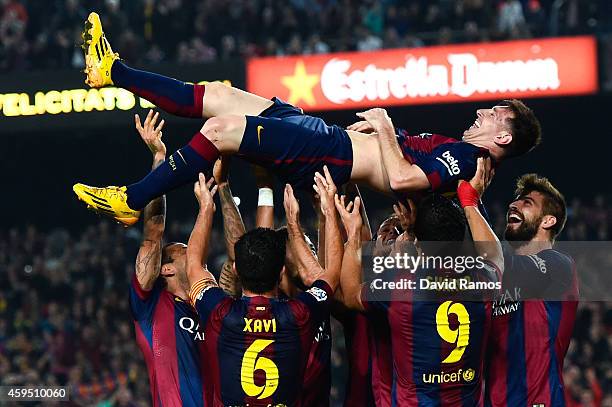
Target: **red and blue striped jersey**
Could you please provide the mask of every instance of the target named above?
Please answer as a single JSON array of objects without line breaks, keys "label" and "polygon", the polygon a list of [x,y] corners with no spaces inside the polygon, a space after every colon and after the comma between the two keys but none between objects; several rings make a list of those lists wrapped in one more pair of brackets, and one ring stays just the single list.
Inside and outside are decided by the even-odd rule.
[{"label": "red and blue striped jersey", "polygon": [[535,255],[505,255],[504,294],[494,305],[493,318],[486,383],[487,405],[500,407],[565,406],[564,386],[562,377],[563,363],[570,341],[576,315],[579,295],[576,270],[571,258],[555,250],[547,249]]},{"label": "red and blue striped jersey", "polygon": [[378,407],[390,407],[392,403],[393,371],[393,361],[391,343],[391,331],[386,312],[372,309],[367,314],[368,320],[370,351],[372,371],[372,389],[375,405]]},{"label": "red and blue striped jersey", "polygon": [[348,376],[345,393],[344,407],[371,407],[375,406],[372,388],[372,360],[370,352],[371,340],[367,317],[365,314],[355,311],[346,309],[342,309],[334,313],[335,318],[342,324],[345,341],[346,352],[348,360]]},{"label": "red and blue striped jersey", "polygon": [[[363,287],[362,301],[368,312],[385,312],[391,336],[391,353],[393,361],[393,379],[391,388],[390,403],[380,405],[403,406],[484,406],[483,382],[485,354],[491,322],[492,304],[486,301],[463,301],[450,299],[454,295],[443,292],[435,294],[437,300],[422,300],[417,290],[393,290],[384,295],[372,285]],[[471,273],[473,281],[498,281],[500,273],[493,264],[487,262],[487,271],[477,275]],[[396,274],[397,281],[416,280],[432,274],[401,272]]]},{"label": "red and blue striped jersey", "polygon": [[269,298],[261,296],[234,298],[229,296],[216,286],[206,286],[204,282],[193,284],[191,298],[198,313],[206,336],[206,345],[210,375],[210,384],[214,389],[214,406],[302,406],[301,393],[311,348],[319,327],[323,321],[329,318],[330,304],[333,294],[328,284],[318,279],[312,287],[293,298]]},{"label": "red and blue striped jersey", "polygon": [[458,179],[471,179],[475,173],[478,157],[489,156],[488,150],[462,141],[436,134],[424,133],[417,135],[409,135],[405,130],[397,129],[397,141],[402,151],[404,158],[412,164],[417,165],[426,175],[430,183],[432,191],[447,192],[455,192]]},{"label": "red and blue striped jersey", "polygon": [[311,348],[305,373],[302,394],[302,400],[301,404],[304,406],[319,406],[324,407],[329,406],[329,402],[331,389],[331,360],[332,338],[330,319],[328,318],[321,322],[316,331],[316,334]]},{"label": "red and blue striped jersey", "polygon": [[143,290],[134,275],[129,290],[129,302],[134,321],[137,343],[143,354],[148,372],[153,406],[205,406],[204,376],[201,369],[204,353],[204,334],[200,331],[197,315],[189,303],[175,296],[164,288],[163,281],[159,277],[150,292]]}]

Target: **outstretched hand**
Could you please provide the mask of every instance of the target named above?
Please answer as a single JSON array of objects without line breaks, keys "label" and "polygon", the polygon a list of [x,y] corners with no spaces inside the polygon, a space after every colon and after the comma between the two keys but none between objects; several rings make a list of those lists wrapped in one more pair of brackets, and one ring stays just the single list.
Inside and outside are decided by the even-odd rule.
[{"label": "outstretched hand", "polygon": [[299,223],[299,210],[300,212],[299,204],[295,196],[292,188],[290,184],[286,184],[284,192],[284,206],[286,214],[286,219],[288,224],[295,224]]},{"label": "outstretched hand", "polygon": [[219,186],[227,183],[228,179],[230,163],[231,156],[227,155],[222,155],[215,163],[213,167],[213,176],[214,180]]},{"label": "outstretched hand", "polygon": [[153,110],[150,110],[142,125],[139,115],[135,113],[135,127],[143,140],[151,152],[154,156],[159,155],[165,158],[166,154],[166,147],[162,140],[162,129],[166,121],[162,119],[160,123],[156,126],[157,121],[159,117],[159,112],[153,113]]},{"label": "outstretched hand", "polygon": [[315,173],[315,183],[313,187],[315,191],[319,196],[321,212],[325,215],[331,214],[334,209],[334,197],[337,192],[337,188],[329,171],[327,166],[323,166],[324,175],[318,172]]},{"label": "outstretched hand", "polygon": [[194,187],[194,193],[198,202],[200,206],[200,211],[210,211],[214,212],[216,208],[214,202],[213,197],[217,190],[217,185],[214,185],[214,178],[211,178],[207,181],[204,175],[201,172],[199,175],[199,180],[195,182]]},{"label": "outstretched hand", "polygon": [[414,234],[414,225],[416,221],[416,206],[411,199],[407,199],[408,206],[404,205],[401,201],[393,205],[393,209],[400,222],[402,229],[410,235]]},{"label": "outstretched hand", "polygon": [[347,234],[347,236],[361,236],[361,229],[363,221],[360,212],[361,200],[359,196],[355,197],[354,201],[349,201],[347,205],[345,202],[346,197],[344,194],[340,197],[335,193],[334,200],[335,206],[339,214]]}]

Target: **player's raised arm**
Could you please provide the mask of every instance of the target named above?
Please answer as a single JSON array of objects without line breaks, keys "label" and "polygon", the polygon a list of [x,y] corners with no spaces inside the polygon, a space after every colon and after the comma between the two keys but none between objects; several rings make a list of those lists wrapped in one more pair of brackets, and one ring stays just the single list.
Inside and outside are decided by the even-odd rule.
[{"label": "player's raised arm", "polygon": [[295,197],[291,186],[287,183],[284,193],[284,206],[286,214],[288,237],[288,244],[295,257],[295,260],[299,277],[305,286],[309,287],[324,273],[324,269],[319,263],[316,257],[312,252],[307,243],[304,237],[304,233],[299,220],[299,205]]},{"label": "player's raised arm", "polygon": [[353,202],[345,203],[345,196],[340,197],[336,194],[334,198],[336,207],[341,219],[347,234],[347,240],[345,244],[342,260],[340,279],[340,289],[342,293],[342,301],[347,308],[363,310],[364,307],[361,301],[361,295],[362,279],[361,275],[362,269],[361,255],[362,243],[362,228],[363,220],[360,212],[361,206],[361,199],[358,195]]},{"label": "player's raised arm", "polygon": [[504,266],[503,252],[499,240],[488,223],[481,214],[478,208],[479,206],[480,198],[490,183],[492,179],[494,172],[491,166],[491,158],[478,158],[477,163],[477,169],[473,178],[468,182],[460,180],[457,190],[457,195],[462,207],[463,207],[471,234],[474,241],[476,250],[478,255],[486,256],[487,260],[495,265],[502,273]]},{"label": "player's raised arm", "polygon": [[213,184],[214,179],[206,180],[203,174],[199,173],[199,181],[194,184],[194,192],[199,204],[199,212],[192,232],[189,239],[186,255],[187,271],[187,275],[191,288],[192,293],[200,291],[200,286],[217,285],[214,276],[206,269],[205,262],[207,257],[215,207],[213,197],[217,190],[217,186]]},{"label": "player's raised arm", "polygon": [[334,292],[339,284],[343,252],[343,243],[341,235],[338,214],[335,207],[334,198],[337,192],[337,188],[329,171],[327,166],[323,166],[324,175],[315,172],[315,184],[313,187],[320,198],[321,211],[325,218],[325,272],[320,278],[328,283]]},{"label": "player's raised arm", "polygon": [[257,165],[252,166],[255,177],[258,190],[258,204],[256,214],[256,227],[261,227],[274,229],[274,207],[273,192],[274,182],[271,173],[262,167]]},{"label": "player's raised arm", "polygon": [[391,120],[387,114],[386,110],[379,108],[375,108],[364,112],[357,113],[357,116],[362,118],[369,123],[378,135],[379,145],[383,161],[384,167],[386,171],[391,189],[395,191],[402,191],[407,192],[425,190],[430,187],[430,183],[425,173],[417,166],[412,164],[405,160],[396,139],[395,129]]},{"label": "player's raised arm", "polygon": [[[147,291],[151,290],[160,272],[162,239],[165,227],[166,200],[165,195],[151,201],[144,209],[144,215],[143,219],[144,225],[142,240],[135,264],[136,278],[141,288]],[[135,127],[143,140],[153,155],[153,162],[152,169],[157,168],[166,158],[166,148],[161,139],[164,119],[156,126],[158,114],[150,110],[143,125],[137,113],[135,117]]]},{"label": "player's raised arm", "polygon": [[223,219],[224,238],[227,252],[227,258],[222,267],[219,278],[219,285],[228,295],[237,296],[241,294],[241,288],[236,275],[233,271],[233,267],[235,258],[234,246],[236,242],[245,232],[245,227],[242,218],[231,191],[228,179],[229,165],[229,156],[223,156],[215,165],[213,171],[214,178],[217,183]]}]

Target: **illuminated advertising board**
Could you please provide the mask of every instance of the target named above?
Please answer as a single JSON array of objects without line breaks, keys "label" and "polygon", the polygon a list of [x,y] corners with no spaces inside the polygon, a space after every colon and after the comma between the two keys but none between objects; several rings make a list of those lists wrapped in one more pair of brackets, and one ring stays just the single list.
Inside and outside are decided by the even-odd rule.
[{"label": "illuminated advertising board", "polygon": [[[133,114],[140,112],[144,109],[155,108],[149,101],[138,97],[126,90],[115,87],[107,87],[99,89],[91,89],[84,84],[84,74],[76,69],[72,71],[53,71],[34,73],[4,75],[0,77],[0,131],[28,131],[88,128],[109,125],[133,125]],[[220,63],[188,66],[164,65],[154,68],[157,72],[186,81],[201,83],[218,80],[233,86],[244,87],[244,63],[240,60],[229,63]],[[166,114],[165,120],[180,120]]]},{"label": "illuminated advertising board", "polygon": [[398,49],[369,52],[336,53],[308,56],[254,58],[247,62],[247,90],[266,97],[277,96],[307,110],[345,109],[373,106],[390,106],[486,100],[492,99],[542,97],[592,94],[598,90],[596,40],[592,37],[572,37],[444,46],[410,49]]}]

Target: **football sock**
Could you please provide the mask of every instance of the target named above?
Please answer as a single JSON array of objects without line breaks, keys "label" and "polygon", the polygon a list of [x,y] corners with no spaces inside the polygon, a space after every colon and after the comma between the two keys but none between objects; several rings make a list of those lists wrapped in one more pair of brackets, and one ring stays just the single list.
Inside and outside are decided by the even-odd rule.
[{"label": "football sock", "polygon": [[189,143],[175,152],[163,163],[153,170],[142,180],[127,187],[127,203],[130,208],[138,210],[146,206],[148,202],[172,190],[190,182],[196,181],[200,172],[207,174],[212,170],[215,162],[219,156],[219,152],[215,145],[198,131]]},{"label": "football sock", "polygon": [[128,90],[139,96],[148,100],[164,111],[178,116],[196,118],[202,118],[203,98],[205,90],[205,86],[186,83],[178,80],[153,73],[134,69],[129,67],[117,59],[113,64],[111,70],[111,77],[115,85]]}]

